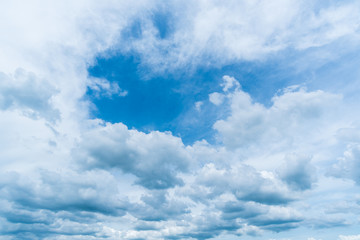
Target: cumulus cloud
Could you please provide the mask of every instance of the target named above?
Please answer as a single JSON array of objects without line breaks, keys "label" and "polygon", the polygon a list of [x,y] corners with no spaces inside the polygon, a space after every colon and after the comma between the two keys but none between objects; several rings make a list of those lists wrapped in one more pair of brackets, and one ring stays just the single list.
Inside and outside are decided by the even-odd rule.
[{"label": "cumulus cloud", "polygon": [[131,214],[139,219],[147,221],[168,221],[172,219],[180,219],[183,214],[189,213],[188,206],[183,202],[170,197],[166,192],[162,191],[158,192],[154,192],[150,195],[144,195],[140,198],[142,203],[137,204],[133,204],[129,207],[129,211]]},{"label": "cumulus cloud", "polygon": [[54,211],[91,212],[98,212],[106,214],[122,214],[122,205],[116,194],[118,191],[114,178],[106,172],[89,172],[85,174],[67,173],[61,174],[44,170],[40,174],[39,179],[35,180],[31,180],[14,173],[3,174],[1,181],[1,190],[2,196],[15,206],[24,209],[33,209]]},{"label": "cumulus cloud", "polygon": [[302,137],[306,137],[303,132],[306,131],[310,134],[314,134],[314,125],[319,126],[327,114],[331,113],[330,109],[334,108],[341,100],[341,96],[324,92],[320,90],[307,92],[304,88],[289,90],[289,88],[284,90],[283,94],[272,97],[272,106],[268,108],[261,104],[254,102],[251,98],[249,94],[241,90],[237,90],[229,94],[231,104],[231,114],[227,119],[218,121],[214,124],[214,128],[219,132],[225,145],[231,149],[251,147],[254,144],[268,144],[267,149],[277,148],[284,144],[296,147],[297,144],[301,144]]},{"label": "cumulus cloud", "polygon": [[[230,114],[213,125],[218,134],[215,143],[200,141],[186,147],[181,139],[169,132],[152,131],[147,133],[129,128],[121,123],[107,123],[101,120],[89,120],[90,104],[84,97],[89,89],[98,97],[124,96],[128,93],[115,82],[89,76],[86,68],[96,63],[96,57],[109,57],[119,54],[132,54],[139,57],[140,65],[150,74],[169,73],[181,67],[193,71],[197,66],[217,67],[239,61],[263,60],[269,56],[290,48],[301,51],[330,44],[346,37],[351,40],[358,38],[359,4],[352,1],[318,9],[315,3],[288,0],[227,2],[201,1],[159,3],[152,1],[64,1],[56,3],[45,1],[15,1],[3,3],[0,12],[0,94],[0,215],[0,239],[205,239],[218,237],[222,234],[259,236],[268,230],[274,232],[285,231],[303,224],[329,228],[340,225],[347,225],[346,216],[318,221],[310,218],[314,212],[298,213],[320,199],[302,203],[307,189],[317,197],[329,189],[314,189],[317,172],[314,165],[321,167],[334,160],[332,151],[345,152],[334,165],[330,175],[353,180],[359,184],[359,135],[349,121],[337,122],[338,104],[342,103],[341,95],[319,90],[307,90],[302,87],[285,88],[273,97],[271,107],[255,102],[234,77],[225,75],[219,92],[209,94],[209,101],[219,108],[229,104]],[[157,17],[166,19],[165,27],[157,26]],[[341,240],[358,238],[358,236],[338,236]],[[199,111],[203,102],[197,102],[195,106]]]},{"label": "cumulus cloud", "polygon": [[278,172],[281,178],[291,187],[297,190],[302,190],[311,189],[312,185],[316,180],[316,170],[309,160],[312,160],[308,157],[304,156],[289,155],[285,160],[285,163],[279,168]]},{"label": "cumulus cloud", "polygon": [[138,177],[137,183],[145,187],[152,189],[160,189],[172,187],[183,184],[183,181],[176,175],[180,172],[186,172],[192,157],[187,153],[184,145],[180,139],[171,135],[170,133],[152,132],[148,134],[134,130],[129,130],[124,124],[108,124],[104,126],[100,126],[84,133],[83,140],[79,146],[79,150],[75,152],[76,158],[80,159],[80,164],[86,168],[101,168],[105,169],[118,168],[126,173],[130,173]]},{"label": "cumulus cloud", "polygon": [[228,202],[220,205],[224,219],[246,219],[248,226],[251,226],[259,231],[261,229],[266,229],[271,230],[276,232],[281,231],[287,230],[292,228],[296,228],[303,219],[303,216],[295,210],[287,207],[275,206],[269,206],[257,203],[251,202]]},{"label": "cumulus cloud", "polygon": [[30,176],[23,176],[15,172],[1,173],[0,188],[1,205],[0,210],[2,222],[0,229],[1,235],[16,236],[10,239],[24,238],[33,239],[40,238],[42,239],[53,235],[60,236],[87,235],[100,238],[105,237],[102,225],[97,223],[101,215],[106,216],[123,216],[125,213],[126,205],[124,200],[121,200],[118,187],[114,177],[109,173],[102,171],[82,173],[81,174],[64,169],[66,171],[54,172],[43,170],[39,171],[38,174]]},{"label": "cumulus cloud", "polygon": [[235,197],[240,200],[257,202],[259,203],[272,205],[285,204],[293,200],[288,194],[286,187],[281,184],[277,179],[272,176],[266,176],[266,174],[262,174],[249,166],[242,165],[228,169],[218,168],[213,164],[206,164],[198,174],[199,183],[209,188],[209,197],[219,195],[229,191],[234,194]]}]

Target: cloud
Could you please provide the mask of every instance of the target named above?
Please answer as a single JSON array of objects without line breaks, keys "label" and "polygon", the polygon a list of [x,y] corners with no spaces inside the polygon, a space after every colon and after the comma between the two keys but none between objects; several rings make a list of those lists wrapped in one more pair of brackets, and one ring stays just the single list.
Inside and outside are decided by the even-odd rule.
[{"label": "cloud", "polygon": [[218,106],[223,103],[225,97],[226,96],[222,94],[217,92],[216,92],[209,94],[209,101],[217,106]]},{"label": "cloud", "polygon": [[222,211],[222,215],[224,219],[242,219],[247,221],[248,226],[258,229],[258,231],[261,229],[266,229],[277,232],[295,228],[304,220],[303,216],[295,210],[287,207],[277,206],[267,206],[262,204],[251,202],[228,202],[224,204],[221,202],[220,208]]},{"label": "cloud", "polygon": [[148,134],[134,130],[129,130],[124,124],[112,124],[108,123],[104,126],[99,126],[83,134],[83,140],[80,144],[78,150],[75,151],[76,158],[80,160],[79,164],[83,167],[88,168],[100,168],[107,169],[116,168],[120,169],[124,172],[133,174],[138,178],[137,183],[147,188],[154,189],[163,189],[172,187],[183,184],[183,181],[176,175],[180,172],[187,172],[191,159],[190,155],[186,151],[184,145],[180,139],[171,135],[170,133],[163,133],[155,131]]},{"label": "cloud", "polygon": [[346,235],[348,236],[344,235],[339,235],[339,240],[356,240],[360,239],[360,235]]},{"label": "cloud", "polygon": [[330,216],[322,216],[322,218],[313,219],[309,219],[308,223],[313,227],[317,229],[332,229],[336,227],[347,226],[351,224],[344,219],[345,218]]},{"label": "cloud", "polygon": [[[108,0],[104,1],[64,1],[56,3],[45,1],[12,1],[3,4],[0,10],[0,133],[0,163],[2,171],[0,175],[0,239],[187,239],[191,238],[204,239],[221,236],[221,234],[258,236],[263,233],[285,231],[302,225],[320,227],[348,226],[349,215],[342,211],[342,217],[328,218],[332,213],[324,211],[323,222],[313,218],[318,212],[311,207],[325,199],[318,196],[330,191],[331,186],[315,186],[316,175],[323,174],[331,161],[345,152],[334,165],[331,175],[339,178],[331,181],[342,181],[349,178],[358,183],[359,136],[355,124],[357,116],[342,114],[346,111],[338,110],[346,105],[340,94],[297,86],[283,89],[273,98],[271,107],[255,102],[235,78],[228,75],[223,76],[222,91],[210,94],[209,100],[220,108],[230,106],[228,117],[218,119],[212,127],[218,132],[214,142],[199,141],[190,146],[184,145],[181,138],[167,132],[153,131],[145,133],[128,127],[121,123],[107,123],[101,120],[89,120],[91,103],[86,100],[86,92],[90,89],[96,97],[126,96],[127,92],[114,82],[89,76],[87,68],[96,63],[96,57],[106,58],[121,54],[139,57],[139,71],[145,74],[174,73],[175,69],[196,70],[198,66],[215,67],[255,60],[260,64],[268,58],[289,49],[298,52],[322,47],[341,40],[348,41],[357,40],[359,4],[351,1],[325,7],[312,3],[289,0],[224,2],[200,1],[159,3],[154,1],[120,2]],[[325,50],[330,57],[338,52],[330,48]],[[339,236],[340,239],[357,239],[357,236]],[[201,105],[199,101],[195,106],[200,111]],[[279,167],[283,159],[287,163]]]},{"label": "cloud", "polygon": [[291,187],[297,190],[302,190],[311,189],[312,185],[316,180],[316,174],[314,166],[310,162],[310,158],[303,156],[290,155],[285,159],[285,163],[280,168],[278,172],[281,178]]},{"label": "cloud", "polygon": [[103,230],[103,226],[98,222],[106,216],[123,216],[126,212],[126,201],[121,198],[115,179],[111,174],[103,171],[94,171],[83,173],[78,173],[67,170],[58,172],[52,172],[45,170],[40,170],[37,175],[27,176],[22,176],[14,172],[2,173],[0,181],[0,194],[1,204],[0,211],[3,224],[0,228],[1,235],[6,235],[22,238],[36,239],[37,238],[45,239],[46,237],[54,235],[59,236],[87,235],[101,238],[106,236]]},{"label": "cloud", "polygon": [[111,98],[113,95],[118,96],[124,97],[129,93],[125,90],[122,90],[116,82],[109,82],[109,81],[105,79],[95,78],[90,78],[89,80],[88,87],[92,92],[92,94],[96,96],[94,97],[100,98],[100,96]]},{"label": "cloud", "polygon": [[265,229],[271,230],[277,232],[283,231],[298,227],[300,222],[304,219],[303,218],[298,212],[294,210],[289,208],[279,207],[270,207],[267,213],[268,214],[261,215],[249,220],[250,224],[251,224],[258,226],[262,226]]},{"label": "cloud", "polygon": [[226,92],[227,92],[234,87],[235,87],[235,90],[238,90],[240,87],[240,85],[238,81],[233,77],[227,76],[229,75],[224,75],[222,79],[223,79],[223,83],[219,85],[223,87],[223,91]]},{"label": "cloud", "polygon": [[198,174],[198,183],[203,185],[209,188],[209,192],[208,197],[219,195],[228,192],[232,192],[237,199],[245,201],[251,201],[263,204],[271,205],[286,204],[294,200],[289,194],[285,186],[272,175],[267,175],[267,173],[261,173],[250,167],[251,166],[242,165],[228,169],[218,168],[213,164],[206,164]]},{"label": "cloud", "polygon": [[[125,29],[122,40],[119,44],[119,51],[126,52],[134,51],[140,54],[142,60],[142,64],[160,72],[169,71],[183,67],[196,66],[222,66],[232,62],[246,60],[246,61],[266,59],[270,55],[288,49],[304,50],[315,47],[322,47],[344,38],[356,40],[359,21],[355,16],[360,7],[356,2],[349,2],[337,5],[321,6],[316,2],[285,0],[277,0],[270,3],[266,1],[251,2],[247,1],[234,2],[196,1],[185,4],[177,2],[159,4],[156,9],[145,12],[136,19]],[[161,17],[167,19],[170,24],[159,27],[156,20]],[[160,38],[159,32],[167,32],[164,36]],[[125,47],[120,43],[129,44]],[[329,51],[330,56],[334,54]]]},{"label": "cloud", "polygon": [[195,104],[195,108],[197,111],[201,111],[201,106],[202,108],[203,102],[201,101],[197,101]]},{"label": "cloud", "polygon": [[324,92],[320,90],[311,92],[307,92],[304,88],[290,90],[289,88],[284,90],[283,94],[274,96],[272,100],[273,105],[268,108],[259,103],[253,102],[249,94],[241,90],[236,90],[228,94],[230,98],[231,114],[227,119],[218,121],[213,125],[214,129],[218,131],[225,145],[230,149],[245,148],[260,144],[261,145],[266,143],[269,150],[280,147],[282,145],[286,145],[295,147],[303,141],[307,142],[301,137],[305,137],[304,131],[310,134],[314,134],[314,126],[320,125],[325,119],[327,114],[331,114],[332,110],[341,100],[341,96]]},{"label": "cloud", "polygon": [[0,110],[21,110],[22,114],[34,118],[42,117],[50,121],[58,120],[60,117],[59,111],[52,105],[52,97],[58,93],[55,87],[47,81],[40,79],[33,73],[29,73],[22,69],[17,69],[13,77],[0,72]]},{"label": "cloud", "polygon": [[360,167],[360,145],[357,143],[354,144],[349,144],[343,156],[339,158],[338,162],[334,164],[330,170],[329,171],[329,175],[337,177],[353,179],[357,184],[360,184],[360,177],[359,173]]},{"label": "cloud", "polygon": [[[80,211],[91,212],[97,212],[105,214],[123,215],[123,207],[121,201],[117,198],[116,191],[117,193],[116,183],[111,175],[106,172],[90,172],[83,174],[78,174],[69,172],[64,174],[60,174],[55,172],[49,172],[44,170],[40,172],[39,179],[35,180],[31,180],[20,176],[16,173],[3,174],[1,181],[2,190],[1,192],[3,197],[18,207],[25,209],[49,210],[54,212],[61,211],[82,212]],[[9,212],[10,216],[13,213]]]},{"label": "cloud", "polygon": [[183,214],[189,213],[188,206],[183,202],[175,199],[171,199],[163,190],[159,192],[154,192],[150,195],[143,195],[141,198],[142,203],[138,204],[132,204],[129,208],[129,212],[138,219],[149,221],[169,221],[172,219],[180,219]]},{"label": "cloud", "polygon": [[359,21],[355,19],[356,14],[355,13],[360,6],[356,3],[347,3],[335,7],[331,6],[326,9],[322,9],[316,14],[311,14],[309,19],[306,24],[312,34],[303,35],[302,40],[298,43],[297,47],[301,49],[305,48],[322,46],[342,37],[352,35],[356,36],[358,29]]}]

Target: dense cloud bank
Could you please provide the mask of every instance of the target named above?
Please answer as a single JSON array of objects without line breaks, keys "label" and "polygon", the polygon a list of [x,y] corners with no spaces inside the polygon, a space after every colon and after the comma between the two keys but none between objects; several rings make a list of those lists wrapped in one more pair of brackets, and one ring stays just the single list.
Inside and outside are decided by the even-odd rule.
[{"label": "dense cloud bank", "polygon": [[[90,116],[94,106],[86,95],[90,88],[98,98],[126,97],[129,93],[115,82],[90,76],[87,70],[99,56],[107,58],[120,54],[138,56],[146,81],[155,75],[173,73],[183,68],[191,72],[200,66],[219,67],[236,62],[266,62],[271,56],[289,51],[306,52],[315,66],[321,66],[351,51],[357,51],[360,5],[353,0],[323,7],[319,2],[283,0],[269,1],[197,1],[161,3],[157,1],[110,1],[60,1],[56,3],[38,1],[2,3],[0,12],[0,116],[0,239],[196,239],[252,237],[256,238],[303,228],[313,231],[338,227],[351,227],[359,224],[356,214],[360,212],[358,189],[360,182],[360,116],[357,111],[359,99],[355,96],[348,96],[348,79],[338,79],[345,85],[337,85],[337,91],[327,87],[326,81],[321,81],[317,88],[308,89],[305,84],[281,86],[268,105],[255,101],[252,97],[233,76],[223,74],[217,91],[210,93],[207,99],[196,103],[197,112],[207,107],[221,113],[211,126],[215,141],[210,143],[202,138],[190,145],[184,144],[182,138],[171,133],[152,130],[145,132],[130,128],[122,123],[112,123]],[[333,234],[341,240],[357,240],[359,235],[339,232]],[[352,92],[360,89],[359,78],[352,80]],[[347,46],[338,52],[331,48],[337,44]],[[299,60],[299,70],[313,63],[305,64]],[[305,233],[302,237],[314,238]],[[161,27],[159,21],[168,25]]]}]

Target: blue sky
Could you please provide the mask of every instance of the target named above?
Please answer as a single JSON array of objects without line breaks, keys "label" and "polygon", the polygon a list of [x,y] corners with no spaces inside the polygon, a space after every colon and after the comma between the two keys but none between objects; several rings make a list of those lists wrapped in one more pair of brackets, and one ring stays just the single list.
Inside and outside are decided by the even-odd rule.
[{"label": "blue sky", "polygon": [[0,180],[0,240],[27,239],[61,240],[66,239],[191,239],[339,240],[359,240],[360,186],[360,129],[359,98],[360,86],[359,52],[360,4],[356,1],[304,1],[285,0],[263,1],[111,1],[14,1],[0,4]]}]

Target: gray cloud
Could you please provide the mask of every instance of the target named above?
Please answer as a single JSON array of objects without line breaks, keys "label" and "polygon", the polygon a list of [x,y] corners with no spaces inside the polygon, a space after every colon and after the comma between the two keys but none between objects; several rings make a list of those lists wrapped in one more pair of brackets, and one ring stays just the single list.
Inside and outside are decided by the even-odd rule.
[{"label": "gray cloud", "polygon": [[228,169],[215,168],[217,167],[212,164],[207,164],[201,171],[198,177],[198,183],[208,187],[210,191],[207,197],[216,196],[228,192],[233,193],[239,200],[250,201],[271,205],[286,204],[294,200],[294,197],[290,196],[290,192],[276,179],[267,178],[263,176],[253,168],[245,165],[241,165]]},{"label": "gray cloud", "polygon": [[251,202],[237,201],[238,202],[230,201],[232,202],[221,203],[218,207],[222,212],[222,217],[225,219],[240,219],[246,222],[250,226],[255,226],[260,228],[269,230],[277,232],[284,231],[292,228],[296,228],[304,219],[302,216],[293,209],[285,207],[277,206],[271,206],[258,203]]},{"label": "gray cloud", "polygon": [[169,197],[165,191],[161,190],[162,191],[154,191],[149,195],[143,195],[141,198],[142,203],[135,203],[129,204],[128,208],[128,212],[137,218],[142,220],[149,221],[168,221],[168,220],[181,218],[181,215],[185,214],[190,212],[187,205],[181,201],[174,199],[169,199]]},{"label": "gray cloud", "polygon": [[137,183],[149,189],[164,189],[183,184],[183,181],[176,175],[180,172],[186,172],[191,159],[180,139],[171,135],[166,133],[154,132],[147,134],[133,130],[128,130],[126,126],[122,124],[109,124],[103,127],[100,127],[84,134],[83,139],[75,153],[75,157],[80,160],[81,166],[91,168],[105,168],[103,169],[118,168],[126,173],[130,173],[138,177]]},{"label": "gray cloud", "polygon": [[22,113],[30,117],[35,118],[42,117],[50,121],[54,121],[60,118],[60,112],[52,106],[51,99],[58,91],[47,81],[38,79],[38,78],[34,73],[30,73],[18,68],[12,77],[0,72],[0,110],[17,109],[21,109]]},{"label": "gray cloud", "polygon": [[[80,174],[74,172],[60,173],[45,171],[40,171],[40,178],[35,179],[31,179],[19,175],[15,173],[2,174],[0,195],[2,199],[6,199],[6,203],[1,210],[7,221],[15,223],[49,224],[57,218],[77,220],[85,218],[84,222],[95,216],[88,214],[98,213],[108,215],[120,216],[124,214],[124,205],[117,195],[118,190],[116,184],[112,176],[105,172],[91,172]],[[72,213],[67,215],[66,213]]]},{"label": "gray cloud", "polygon": [[311,163],[309,157],[304,156],[292,155],[288,155],[285,159],[284,163],[278,171],[280,178],[286,182],[289,186],[296,190],[302,190],[311,189],[312,185],[316,180],[316,171],[315,167]]},{"label": "gray cloud", "polygon": [[247,219],[253,218],[266,212],[264,208],[259,208],[257,204],[253,203],[248,203],[241,201],[228,201],[230,202],[221,203],[218,207],[222,212],[222,218],[227,219],[234,219],[238,218]]},{"label": "gray cloud", "polygon": [[117,217],[122,216],[126,213],[126,201],[120,199],[117,184],[112,175],[103,171],[96,171],[84,172],[80,174],[72,171],[58,172],[53,172],[42,170],[31,178],[20,175],[16,173],[2,173],[0,181],[0,193],[1,205],[0,209],[1,219],[0,235],[7,236],[12,236],[11,239],[46,239],[50,236],[91,236],[99,239],[108,237],[102,226],[98,224],[99,220],[107,216]]}]

